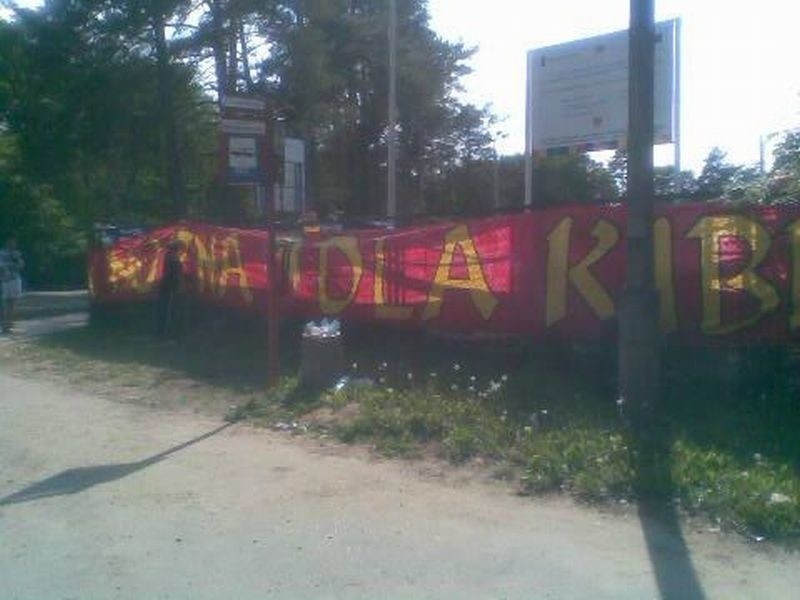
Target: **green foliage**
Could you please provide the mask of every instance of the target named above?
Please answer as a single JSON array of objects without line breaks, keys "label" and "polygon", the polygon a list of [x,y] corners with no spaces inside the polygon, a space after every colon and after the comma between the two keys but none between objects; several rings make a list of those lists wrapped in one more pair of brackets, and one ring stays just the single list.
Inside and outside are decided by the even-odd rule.
[{"label": "green foliage", "polygon": [[179,147],[172,154],[180,153],[186,167],[179,185],[196,207],[204,199],[214,141],[211,114],[197,87],[192,68],[172,62],[160,68],[145,50],[151,42],[147,22],[133,13],[124,18],[116,6],[108,5],[101,8],[104,18],[99,18],[92,3],[52,1],[39,11],[18,10],[13,21],[0,23],[0,183],[3,187],[2,233],[16,232],[28,261],[27,277],[38,285],[79,284],[83,281],[85,234],[94,220],[108,220],[156,223],[176,215],[175,194],[167,183],[170,169],[163,142],[164,119],[162,80],[168,85]]},{"label": "green foliage", "polygon": [[786,199],[800,199],[800,132],[796,131],[788,133],[778,145],[775,151],[775,158],[767,192],[770,199],[774,201],[780,201]]},{"label": "green foliage", "polygon": [[[525,158],[521,155],[486,158],[460,164],[445,173],[436,181],[430,183],[424,198],[425,212],[437,214],[476,214],[490,212],[495,209],[494,203],[495,193],[500,208],[521,207],[524,199],[524,180]],[[568,203],[597,204],[617,200],[619,195],[611,173],[601,165],[586,155],[573,154],[549,157],[538,160],[533,171],[533,202],[535,206],[551,206]]]},{"label": "green foliage", "polygon": [[697,194],[700,199],[718,199],[722,198],[726,190],[735,179],[741,168],[727,161],[727,154],[718,147],[714,147],[709,153],[705,160],[703,168],[697,179]]},{"label": "green foliage", "polygon": [[[431,385],[423,389],[413,387],[399,390],[393,388],[371,387],[360,388],[355,392],[349,392],[345,404],[357,401],[359,409],[357,416],[351,421],[340,426],[338,434],[346,442],[373,438],[381,446],[392,440],[408,441],[412,440],[418,443],[441,441],[443,455],[456,462],[461,462],[477,455],[501,457],[514,433],[498,412],[497,408],[479,401],[474,397],[470,399],[452,392],[436,391]],[[329,400],[335,404],[337,400],[335,396]]]},{"label": "green foliage", "polygon": [[704,449],[680,439],[673,447],[672,468],[671,474],[675,488],[684,506],[691,510],[701,510],[715,518],[735,525],[740,529],[770,536],[786,536],[800,533],[800,479],[790,466],[765,460],[757,456],[748,461],[736,460],[728,454],[712,449]]},{"label": "green foliage", "polygon": [[[262,68],[290,128],[311,142],[313,188],[322,209],[341,209],[353,214],[379,214],[384,196],[388,90],[387,3],[381,0],[352,3],[339,0],[330,2],[290,3],[291,22],[275,39],[272,52]],[[465,64],[474,50],[442,40],[430,28],[426,3],[415,0],[398,3],[399,18],[397,79],[399,126],[399,205],[407,211],[424,209],[428,190],[449,170],[489,156],[488,111],[457,100],[458,79],[469,71]]]},{"label": "green foliage", "polygon": [[520,444],[517,452],[526,469],[522,481],[523,489],[528,492],[544,492],[567,489],[583,499],[596,500],[629,496],[632,490],[633,472],[630,462],[628,449],[621,433],[593,428],[566,428],[543,433],[539,436],[530,431]]},{"label": "green foliage", "polygon": [[[14,235],[24,252],[26,264],[23,276],[29,285],[46,285],[52,287],[82,285],[84,280],[86,239],[82,231],[55,196],[50,185],[27,183],[24,178],[14,173],[6,162],[0,165],[0,241]],[[10,143],[8,137],[0,136],[0,142]]]},{"label": "green foliage", "polygon": [[[674,166],[656,166],[654,170],[654,194],[659,201],[679,202],[692,200],[696,198],[698,193],[698,184],[692,171],[682,171],[676,174]],[[626,195],[627,177],[627,152],[621,149],[616,151],[608,164],[608,170],[620,195]]]}]

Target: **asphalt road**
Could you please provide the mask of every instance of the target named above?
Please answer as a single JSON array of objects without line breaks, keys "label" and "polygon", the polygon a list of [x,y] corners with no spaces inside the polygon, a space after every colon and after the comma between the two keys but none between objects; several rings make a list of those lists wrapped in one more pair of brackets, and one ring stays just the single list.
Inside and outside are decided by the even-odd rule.
[{"label": "asphalt road", "polygon": [[428,463],[376,460],[363,451],[239,425],[230,426],[188,413],[170,413],[114,402],[4,374],[0,365],[0,598],[10,599],[311,598],[681,598],[795,598],[800,585],[800,557],[773,548],[749,545],[730,536],[689,529],[683,538],[661,522],[641,523],[637,514],[609,515],[559,499],[541,500],[516,497],[506,486],[476,481],[471,470],[452,470]]}]

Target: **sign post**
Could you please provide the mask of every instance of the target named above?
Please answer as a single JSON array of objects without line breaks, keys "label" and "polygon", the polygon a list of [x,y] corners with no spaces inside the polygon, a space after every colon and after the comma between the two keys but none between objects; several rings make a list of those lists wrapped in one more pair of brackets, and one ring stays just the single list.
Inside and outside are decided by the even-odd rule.
[{"label": "sign post", "polygon": [[220,129],[223,135],[226,159],[225,182],[229,185],[253,185],[258,205],[263,199],[268,223],[268,238],[266,252],[267,290],[267,341],[268,345],[267,372],[268,385],[273,386],[279,382],[279,284],[274,221],[274,202],[270,202],[267,173],[272,140],[268,139],[267,108],[265,99],[250,96],[226,95],[220,98],[221,114]]},{"label": "sign post", "polygon": [[387,143],[388,147],[387,164],[387,198],[386,217],[393,220],[397,214],[396,195],[397,131],[396,78],[397,38],[397,15],[396,0],[390,0],[389,9],[388,43],[389,47],[389,76],[388,121]]},{"label": "sign post", "polygon": [[654,182],[653,147],[654,143],[654,63],[655,47],[654,0],[630,0],[630,57],[628,147],[627,234],[626,282],[621,303],[619,325],[619,384],[623,411],[630,421],[634,443],[639,481],[646,486],[642,491],[652,491],[652,486],[656,485],[658,437],[655,419],[655,412],[659,397],[659,370],[660,366],[658,321],[659,299],[654,282],[654,249],[653,226]]}]

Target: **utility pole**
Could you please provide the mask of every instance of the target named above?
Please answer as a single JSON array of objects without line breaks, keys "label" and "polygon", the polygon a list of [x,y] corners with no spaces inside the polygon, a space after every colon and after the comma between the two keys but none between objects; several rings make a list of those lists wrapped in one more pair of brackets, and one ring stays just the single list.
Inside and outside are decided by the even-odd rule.
[{"label": "utility pole", "polygon": [[395,218],[397,210],[396,203],[396,161],[397,157],[396,140],[396,125],[397,117],[396,94],[397,11],[396,0],[389,0],[389,24],[388,31],[389,53],[389,77],[388,112],[388,128],[387,143],[388,147],[387,168],[387,203],[386,214],[389,219]]},{"label": "utility pole", "polygon": [[619,380],[623,412],[629,420],[643,470],[647,471],[655,458],[656,441],[655,410],[659,395],[659,365],[658,295],[654,283],[654,253],[653,230],[654,179],[653,158],[654,130],[654,64],[655,42],[654,0],[630,0],[629,56],[629,102],[627,212],[627,251],[626,282],[620,311],[619,330]]}]

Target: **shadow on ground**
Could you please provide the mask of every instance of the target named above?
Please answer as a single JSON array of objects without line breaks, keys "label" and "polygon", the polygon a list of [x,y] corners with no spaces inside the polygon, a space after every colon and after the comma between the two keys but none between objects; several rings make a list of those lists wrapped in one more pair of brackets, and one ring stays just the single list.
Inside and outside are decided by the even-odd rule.
[{"label": "shadow on ground", "polygon": [[45,498],[79,493],[95,486],[118,480],[162,461],[172,455],[217,434],[233,424],[226,423],[202,435],[172,447],[164,451],[136,462],[93,466],[68,469],[31,485],[24,489],[6,496],[0,499],[0,506],[9,505],[33,501]]},{"label": "shadow on ground", "polygon": [[671,476],[670,461],[671,433],[662,421],[659,425],[637,430],[629,430],[631,461],[634,471],[634,490],[637,500],[637,511],[644,539],[660,596],[664,600],[703,600],[705,595],[692,561],[681,526],[681,520],[675,501],[676,494],[674,483]]},{"label": "shadow on ground", "polygon": [[[180,373],[192,379],[237,391],[263,390],[266,380],[267,352],[265,326],[263,321],[255,317],[226,314],[215,311],[197,311],[182,329],[163,339],[155,336],[155,309],[148,305],[140,305],[117,311],[100,319],[92,319],[87,326],[43,335],[35,341],[39,347],[54,350],[65,350],[87,359],[129,365],[142,365]],[[296,361],[292,334],[284,336],[282,363],[288,371]]]}]

